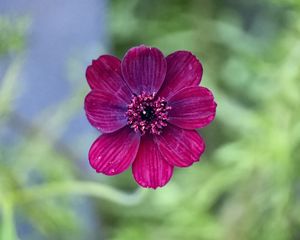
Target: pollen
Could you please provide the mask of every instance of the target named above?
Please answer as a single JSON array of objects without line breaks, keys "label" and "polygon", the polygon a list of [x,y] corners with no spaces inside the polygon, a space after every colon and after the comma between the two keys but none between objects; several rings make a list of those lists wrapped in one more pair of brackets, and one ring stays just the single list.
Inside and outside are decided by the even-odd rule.
[{"label": "pollen", "polygon": [[132,128],[133,128],[135,132],[140,132],[142,136],[147,133],[161,135],[163,128],[167,126],[168,112],[171,108],[170,106],[167,106],[167,101],[162,97],[157,97],[156,93],[150,94],[150,95],[143,92],[142,94],[133,96],[131,102],[128,106],[128,109],[126,113],[127,119],[127,124]]}]

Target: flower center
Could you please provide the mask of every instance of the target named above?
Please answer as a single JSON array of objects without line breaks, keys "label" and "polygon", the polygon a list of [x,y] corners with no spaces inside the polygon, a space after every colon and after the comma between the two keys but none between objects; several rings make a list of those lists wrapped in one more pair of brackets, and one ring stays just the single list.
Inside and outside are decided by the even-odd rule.
[{"label": "flower center", "polygon": [[150,121],[154,119],[155,115],[155,113],[153,107],[147,106],[146,106],[143,111],[141,111],[140,115],[142,120],[145,121],[149,122]]},{"label": "flower center", "polygon": [[128,109],[126,113],[128,125],[132,128],[137,132],[138,130],[143,135],[147,133],[156,134],[161,134],[162,130],[167,125],[168,115],[168,111],[172,108],[169,106],[167,106],[167,101],[161,97],[157,97],[154,92],[151,96],[143,92],[143,93],[137,96],[133,96],[131,102],[128,106]]}]

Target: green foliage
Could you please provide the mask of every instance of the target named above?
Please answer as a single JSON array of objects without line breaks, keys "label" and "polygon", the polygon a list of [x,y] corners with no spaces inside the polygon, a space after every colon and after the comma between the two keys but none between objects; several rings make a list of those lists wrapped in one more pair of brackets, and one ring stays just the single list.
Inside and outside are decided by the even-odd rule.
[{"label": "green foliage", "polygon": [[12,18],[0,16],[0,55],[4,55],[4,54],[20,52],[24,47],[24,35],[28,27],[29,23],[29,18],[27,17],[23,17],[16,20],[12,20]]}]

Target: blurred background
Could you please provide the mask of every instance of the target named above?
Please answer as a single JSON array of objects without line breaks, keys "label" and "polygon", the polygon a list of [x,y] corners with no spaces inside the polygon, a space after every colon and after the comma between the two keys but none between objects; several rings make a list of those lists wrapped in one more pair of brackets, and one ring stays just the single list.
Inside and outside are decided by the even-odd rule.
[{"label": "blurred background", "polygon": [[[5,240],[84,240],[158,240],[300,240],[300,14],[300,0],[126,0],[88,0],[84,1],[64,0],[0,0],[0,239]],[[204,75],[201,85],[211,88],[218,104],[217,117],[211,125],[199,131],[206,141],[207,149],[200,162],[187,169],[176,169],[172,179],[165,188],[154,190],[140,189],[133,180],[130,170],[118,176],[108,177],[95,173],[88,163],[87,154],[91,144],[99,134],[87,121],[83,109],[83,99],[89,90],[85,78],[85,68],[99,55],[107,53],[122,57],[128,48],[142,43],[160,48],[167,55],[179,49],[189,50],[198,56],[204,67]]]}]

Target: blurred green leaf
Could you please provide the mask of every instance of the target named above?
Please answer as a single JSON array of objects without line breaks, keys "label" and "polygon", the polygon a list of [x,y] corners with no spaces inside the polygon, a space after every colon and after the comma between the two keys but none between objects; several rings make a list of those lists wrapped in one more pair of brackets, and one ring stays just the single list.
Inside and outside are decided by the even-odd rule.
[{"label": "blurred green leaf", "polygon": [[14,100],[20,95],[21,91],[19,78],[23,60],[17,59],[9,66],[3,78],[0,83],[0,119],[2,120],[5,116],[9,115],[9,113],[12,109]]},{"label": "blurred green leaf", "polygon": [[2,217],[0,229],[1,229],[0,234],[2,240],[17,240],[19,239],[16,232],[16,229],[14,221],[13,211],[13,207],[12,203],[5,199],[0,199],[0,203],[2,203]]},{"label": "blurred green leaf", "polygon": [[2,55],[12,53],[19,53],[24,49],[25,43],[24,38],[28,28],[30,24],[30,20],[29,17],[25,16],[17,18],[14,18],[14,20],[8,16],[4,16],[0,15],[0,55]]}]

